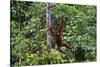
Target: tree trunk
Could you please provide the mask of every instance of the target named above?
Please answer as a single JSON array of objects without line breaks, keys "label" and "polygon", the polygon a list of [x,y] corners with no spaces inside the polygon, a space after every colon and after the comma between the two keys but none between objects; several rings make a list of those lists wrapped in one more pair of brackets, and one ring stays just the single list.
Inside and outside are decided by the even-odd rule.
[{"label": "tree trunk", "polygon": [[50,9],[51,11],[50,7],[50,3],[46,3],[46,20],[47,32],[47,41],[48,49],[50,52],[52,44],[51,43],[51,35],[49,30],[48,29],[48,23],[51,23],[51,16]]}]

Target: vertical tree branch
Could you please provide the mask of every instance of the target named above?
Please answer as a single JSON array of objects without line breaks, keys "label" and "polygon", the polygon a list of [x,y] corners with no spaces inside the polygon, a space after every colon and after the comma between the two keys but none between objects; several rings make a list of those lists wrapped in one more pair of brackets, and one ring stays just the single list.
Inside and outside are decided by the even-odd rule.
[{"label": "vertical tree branch", "polygon": [[51,16],[50,9],[51,11],[50,7],[50,3],[46,3],[46,20],[47,32],[47,41],[48,49],[50,52],[52,44],[51,43],[51,35],[49,29],[48,31],[49,27],[48,29],[48,24],[51,23]]}]

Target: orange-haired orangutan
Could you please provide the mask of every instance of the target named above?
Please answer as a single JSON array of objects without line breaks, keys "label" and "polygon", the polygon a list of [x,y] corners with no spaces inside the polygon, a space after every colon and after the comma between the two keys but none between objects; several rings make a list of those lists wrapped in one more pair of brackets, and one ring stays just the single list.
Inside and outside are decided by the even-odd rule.
[{"label": "orange-haired orangutan", "polygon": [[59,26],[58,24],[55,30],[55,26],[51,23],[48,24],[48,31],[50,31],[52,36],[53,36],[55,41],[57,45],[57,49],[61,52],[64,53],[61,49],[61,47],[71,48],[69,45],[62,43],[62,39],[61,35],[63,30],[64,24],[64,17],[65,16],[61,15],[61,23],[60,21]]}]

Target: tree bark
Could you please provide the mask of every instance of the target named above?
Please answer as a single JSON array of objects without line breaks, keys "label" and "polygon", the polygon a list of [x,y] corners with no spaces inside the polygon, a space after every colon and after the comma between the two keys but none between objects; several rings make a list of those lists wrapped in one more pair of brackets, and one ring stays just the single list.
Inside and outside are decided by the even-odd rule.
[{"label": "tree bark", "polygon": [[50,3],[46,3],[46,20],[47,32],[47,41],[48,49],[50,52],[52,44],[51,43],[51,35],[49,30],[48,29],[48,24],[51,23],[51,12],[50,14],[51,9],[50,6],[51,8]]}]

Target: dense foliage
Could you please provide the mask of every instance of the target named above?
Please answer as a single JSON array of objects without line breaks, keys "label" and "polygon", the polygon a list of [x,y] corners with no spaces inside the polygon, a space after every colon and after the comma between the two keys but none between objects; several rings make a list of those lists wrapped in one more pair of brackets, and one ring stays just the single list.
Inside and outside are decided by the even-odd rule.
[{"label": "dense foliage", "polygon": [[81,62],[92,61],[96,61],[96,7],[92,5],[81,5],[69,4],[51,3],[51,8],[52,8],[51,12],[54,17],[52,19],[56,21],[61,21],[55,17],[59,14],[64,14],[64,30],[62,35],[63,42],[69,43],[74,47],[70,50],[66,49],[67,54],[63,54],[58,51],[55,47],[56,44],[54,42],[51,51],[48,51],[47,44],[46,34],[47,30],[46,25],[46,16],[45,11],[46,7],[45,3],[35,2],[17,1],[11,1],[11,7],[10,11],[11,15],[11,28],[10,37],[11,45],[10,43],[11,49],[11,64],[12,66],[25,65],[51,64],[66,63]]}]

